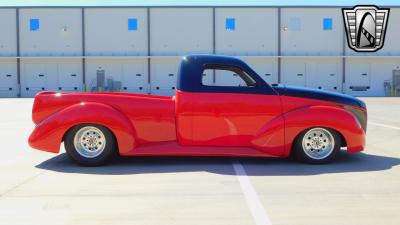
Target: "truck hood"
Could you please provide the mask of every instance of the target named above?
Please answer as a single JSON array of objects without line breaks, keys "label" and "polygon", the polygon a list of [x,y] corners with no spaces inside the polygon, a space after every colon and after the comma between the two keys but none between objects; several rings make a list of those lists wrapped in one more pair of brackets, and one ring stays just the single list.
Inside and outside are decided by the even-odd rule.
[{"label": "truck hood", "polygon": [[326,91],[324,90],[307,88],[294,86],[279,85],[272,88],[281,95],[288,96],[314,99],[326,101],[336,102],[341,104],[348,105],[361,108],[366,108],[365,103],[361,100],[351,96],[330,91]]}]

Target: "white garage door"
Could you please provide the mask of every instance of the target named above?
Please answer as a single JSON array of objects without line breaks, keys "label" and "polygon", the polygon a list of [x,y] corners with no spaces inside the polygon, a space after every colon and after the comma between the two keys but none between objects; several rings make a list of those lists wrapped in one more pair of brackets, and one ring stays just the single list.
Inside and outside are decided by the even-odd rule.
[{"label": "white garage door", "polygon": [[306,64],[302,63],[288,63],[282,66],[282,83],[287,85],[300,86],[305,86],[306,84]]}]

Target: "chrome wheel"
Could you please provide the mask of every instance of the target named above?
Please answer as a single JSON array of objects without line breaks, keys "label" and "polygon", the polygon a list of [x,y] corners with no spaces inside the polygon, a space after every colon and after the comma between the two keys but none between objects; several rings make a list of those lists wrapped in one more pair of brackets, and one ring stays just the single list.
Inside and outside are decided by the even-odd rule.
[{"label": "chrome wheel", "polygon": [[331,132],[326,129],[322,128],[313,128],[306,132],[304,136],[303,135],[302,146],[305,154],[311,158],[317,160],[325,159],[331,155],[335,147],[335,140]]},{"label": "chrome wheel", "polygon": [[98,156],[104,151],[106,144],[106,140],[105,136],[101,130],[95,127],[91,126],[85,126],[87,127],[83,127],[77,131],[74,137],[74,146],[78,154],[86,158],[94,158]]}]

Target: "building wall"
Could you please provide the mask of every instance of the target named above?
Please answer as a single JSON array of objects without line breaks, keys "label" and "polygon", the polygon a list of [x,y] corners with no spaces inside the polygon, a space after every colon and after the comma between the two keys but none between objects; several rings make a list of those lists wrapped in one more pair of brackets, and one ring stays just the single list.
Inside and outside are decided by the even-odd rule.
[{"label": "building wall", "polygon": [[[281,51],[281,55],[290,56],[296,55],[303,56],[313,55],[330,56],[337,56],[343,54],[344,37],[344,28],[341,8],[285,8],[281,10]],[[332,30],[323,30],[323,19],[332,19]]]},{"label": "building wall", "polygon": [[155,56],[177,56],[172,58],[155,58],[150,60],[151,88],[149,92],[158,95],[173,95],[175,91],[180,56],[193,53],[198,54],[213,54],[213,10],[210,8],[152,8],[149,13],[150,17],[150,55]]},{"label": "building wall", "polygon": [[18,87],[17,61],[15,57],[17,56],[17,26],[15,18],[16,18],[16,9],[0,9],[0,29],[2,32],[0,36],[0,97],[17,97],[19,92]]},{"label": "building wall", "polygon": [[342,79],[343,75],[342,70],[342,60],[335,58],[322,59],[318,58],[297,59],[282,59],[282,83],[289,85],[300,86],[304,86],[319,89],[323,89],[338,92],[342,92]]},{"label": "building wall", "polygon": [[[357,53],[348,48],[344,30],[341,8],[194,8],[38,8],[0,9],[0,28],[3,32],[0,36],[0,97],[31,97],[41,90],[78,91],[115,91],[169,95],[174,95],[180,58],[188,54],[217,54],[238,56],[247,62],[263,79],[272,84],[279,83],[331,90],[357,96],[383,96],[389,94],[385,84],[391,81],[394,72],[400,70],[400,32],[395,21],[400,20],[400,8],[391,8],[384,48],[375,53]],[[237,77],[222,77],[208,71],[203,75],[208,84],[237,84]],[[332,29],[324,29],[324,20],[332,21]]]}]

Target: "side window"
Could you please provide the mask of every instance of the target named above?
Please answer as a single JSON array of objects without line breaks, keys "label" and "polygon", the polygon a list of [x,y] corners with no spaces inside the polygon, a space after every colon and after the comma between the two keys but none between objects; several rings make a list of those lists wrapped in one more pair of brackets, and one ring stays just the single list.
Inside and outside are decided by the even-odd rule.
[{"label": "side window", "polygon": [[208,86],[225,87],[253,87],[256,85],[256,81],[248,74],[240,68],[228,66],[208,66],[203,70],[202,85]]}]

